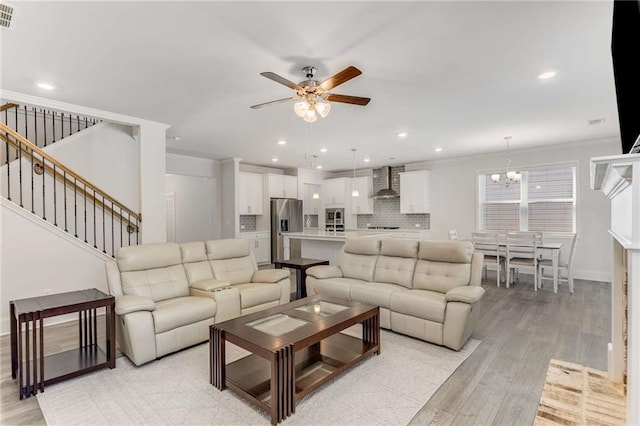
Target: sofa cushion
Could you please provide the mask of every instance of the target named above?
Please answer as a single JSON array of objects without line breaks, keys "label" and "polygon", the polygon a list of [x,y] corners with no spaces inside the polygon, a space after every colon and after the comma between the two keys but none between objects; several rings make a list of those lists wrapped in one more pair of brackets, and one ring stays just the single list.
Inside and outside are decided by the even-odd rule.
[{"label": "sofa cushion", "polygon": [[189,285],[191,286],[195,283],[200,281],[213,279],[213,272],[210,263],[207,261],[197,262],[185,263],[183,264]]},{"label": "sofa cushion", "polygon": [[471,260],[473,252],[473,244],[468,241],[420,241],[419,246],[418,259],[427,260],[438,262],[457,263],[471,263]]},{"label": "sofa cushion", "polygon": [[189,297],[180,297],[166,300],[156,303],[156,309],[152,312],[155,328],[155,333],[158,334],[186,325],[194,323],[214,317],[217,309],[216,303],[213,299],[201,297],[187,296]]},{"label": "sofa cushion", "polygon": [[381,255],[401,257],[408,258],[416,258],[418,251],[418,241],[411,240],[395,239],[386,239],[381,241],[381,245],[380,252]]},{"label": "sofa cushion", "polygon": [[243,284],[238,284],[233,286],[232,288],[237,288],[240,292],[240,300],[242,309],[248,308],[270,302],[278,301],[280,300],[282,291],[280,286],[276,284],[258,283],[247,283]]},{"label": "sofa cushion", "polygon": [[215,279],[229,282],[231,284],[239,284],[250,283],[254,272],[252,259],[248,256],[244,257],[219,260],[213,260],[209,261]]},{"label": "sofa cushion", "polygon": [[351,300],[350,293],[352,286],[362,284],[366,284],[366,282],[357,279],[345,278],[327,278],[329,279],[314,280],[313,287],[316,294],[324,296],[331,297],[343,300]]},{"label": "sofa cushion", "polygon": [[341,255],[340,262],[340,267],[343,277],[357,279],[365,281],[373,281],[375,266],[379,255],[368,255],[354,254],[345,252]]},{"label": "sofa cushion", "polygon": [[413,288],[440,292],[445,293],[451,289],[469,284],[471,276],[471,263],[455,263],[437,262],[426,260],[419,260],[417,261],[413,280]]},{"label": "sofa cushion", "polygon": [[390,294],[390,310],[394,312],[411,316],[440,323],[444,322],[446,304],[445,295],[441,293],[424,290],[414,290],[394,292]]},{"label": "sofa cushion", "polygon": [[352,301],[356,301],[367,304],[386,308],[390,308],[390,298],[392,293],[400,291],[408,292],[409,290],[402,286],[387,283],[373,282],[369,282],[365,283],[357,283],[352,285],[350,291],[350,297]]},{"label": "sofa cushion", "polygon": [[173,298],[187,296],[189,295],[189,289],[185,272],[183,265],[179,264],[178,265],[160,268],[126,272],[121,273],[122,288],[125,295],[134,295],[146,297],[156,302]]},{"label": "sofa cushion", "polygon": [[180,247],[175,243],[170,242],[168,243],[158,243],[139,245],[121,247],[117,252],[116,259],[120,272],[137,271],[142,271],[146,270],[172,266],[181,264],[181,256]]},{"label": "sofa cushion", "polygon": [[416,262],[415,257],[411,258],[391,256],[380,255],[376,263],[373,281],[378,282],[382,282],[400,285],[407,288],[412,288],[412,283]]},{"label": "sofa cushion", "polygon": [[207,259],[205,244],[203,241],[197,241],[193,242],[179,243],[180,248],[182,263],[197,262],[206,261]]},{"label": "sofa cushion", "polygon": [[244,239],[222,239],[220,240],[211,240],[205,242],[207,257],[210,260],[217,260],[246,257],[250,255],[250,250],[248,240]]},{"label": "sofa cushion", "polygon": [[365,255],[378,255],[380,250],[380,240],[375,238],[362,237],[360,238],[350,238],[346,240],[343,250],[346,253]]}]

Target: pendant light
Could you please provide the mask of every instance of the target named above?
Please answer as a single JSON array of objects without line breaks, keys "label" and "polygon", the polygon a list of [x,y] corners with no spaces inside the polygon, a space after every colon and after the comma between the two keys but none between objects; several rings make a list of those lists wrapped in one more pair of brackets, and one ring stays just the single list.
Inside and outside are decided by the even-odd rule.
[{"label": "pendant light", "polygon": [[359,197],[359,192],[356,186],[355,185],[356,181],[355,162],[355,152],[358,150],[354,148],[351,148],[353,160],[352,159],[353,167],[353,176],[352,187],[353,185],[352,197]]},{"label": "pendant light", "polygon": [[[511,159],[510,158],[510,144],[511,136],[507,136],[504,138],[507,142],[507,163],[504,184],[507,188],[513,183],[520,182],[521,178],[521,173],[514,171],[510,170]],[[491,175],[491,178],[494,183],[500,183],[501,178],[501,174],[497,173]]]}]

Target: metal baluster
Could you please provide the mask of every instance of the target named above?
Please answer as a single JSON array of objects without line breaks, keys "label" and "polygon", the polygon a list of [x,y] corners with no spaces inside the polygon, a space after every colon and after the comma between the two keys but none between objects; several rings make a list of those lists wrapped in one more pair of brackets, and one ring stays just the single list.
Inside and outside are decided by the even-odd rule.
[{"label": "metal baluster", "polygon": [[97,248],[96,233],[97,224],[96,223],[96,197],[95,188],[93,191],[93,228],[94,248],[98,249]]},{"label": "metal baluster", "polygon": [[107,254],[106,253],[106,242],[105,223],[105,211],[106,207],[104,193],[102,196],[102,218],[103,238],[103,253]]},{"label": "metal baluster", "polygon": [[131,233],[133,232],[129,232],[129,226],[131,226],[131,215],[129,212],[128,215],[127,225],[128,243],[129,247],[131,244]]},{"label": "metal baluster", "polygon": [[122,206],[120,206],[120,247],[124,246],[123,245],[123,215]]},{"label": "metal baluster", "polygon": [[81,131],[80,130],[80,118],[81,117],[77,116],[77,132]]},{"label": "metal baluster", "polygon": [[68,232],[68,227],[67,222],[68,224],[67,217],[67,196],[66,185],[67,179],[66,174],[66,170],[63,170],[63,183],[64,203],[64,218],[65,232]]},{"label": "metal baluster", "polygon": [[[16,107],[15,110],[15,116],[14,114],[15,120],[15,128],[17,133],[18,131],[18,107]],[[18,159],[20,154],[19,153],[20,149],[18,149],[16,152],[16,157],[14,158]],[[20,148],[20,146],[18,147]],[[22,205],[21,206],[22,208]]]},{"label": "metal baluster", "polygon": [[25,104],[24,109],[24,121],[25,133],[24,135],[25,139],[28,139],[28,128],[27,111],[27,107]]},{"label": "metal baluster", "polygon": [[69,115],[69,136],[73,134],[72,125],[72,117],[70,113]]},{"label": "metal baluster", "polygon": [[73,189],[74,193],[74,235],[77,239],[78,236],[77,231],[77,180],[74,176],[74,185]]},{"label": "metal baluster", "polygon": [[136,234],[136,245],[139,244],[139,223],[137,218],[136,220],[136,230],[135,228]]},{"label": "metal baluster", "polygon": [[50,111],[50,112],[52,119],[52,127],[53,139],[51,143],[55,143],[56,141],[55,135],[56,133],[55,129],[56,125],[55,126],[56,112],[54,111]]},{"label": "metal baluster", "polygon": [[115,215],[114,204],[112,200],[111,205],[111,218],[112,216],[111,223],[112,230],[111,228],[112,248],[112,257],[115,257],[114,238],[114,217]]},{"label": "metal baluster", "polygon": [[63,139],[65,137],[64,132],[64,113],[61,113],[61,135],[60,139]]},{"label": "metal baluster", "polygon": [[[42,199],[43,217],[42,215],[43,220],[46,220],[46,205],[45,186],[45,182],[46,170],[45,159],[46,158],[42,157]],[[55,181],[54,179],[54,183],[55,185]]]},{"label": "metal baluster", "polygon": [[31,178],[31,204],[32,210],[30,211],[34,214],[35,214],[34,203],[34,170],[33,172],[34,167],[33,154],[33,150],[30,151],[31,168],[30,166]]},{"label": "metal baluster", "polygon": [[[8,135],[6,132],[5,135],[7,138],[5,143],[6,145],[6,158],[7,180],[7,198],[10,202],[11,200],[11,187],[10,174],[10,170],[11,166],[9,162],[9,148]],[[6,111],[5,109],[5,111],[5,122],[7,118]]]},{"label": "metal baluster", "polygon": [[84,242],[87,243],[87,206],[86,204],[87,198],[86,183],[84,183],[84,195],[83,193],[84,199]]},{"label": "metal baluster", "polygon": [[88,128],[88,119],[85,115],[85,127],[84,129]]},{"label": "metal baluster", "polygon": [[57,176],[56,165],[54,162],[53,167],[53,200],[54,220],[54,226],[58,227],[57,226],[57,207],[56,200],[57,202],[56,191],[56,178]]},{"label": "metal baluster", "polygon": [[23,201],[22,180],[22,151],[21,147],[22,143],[18,140],[17,139],[18,145],[18,154],[19,176],[19,193],[20,207],[24,207],[23,205]]},{"label": "metal baluster", "polygon": [[[46,148],[47,144],[47,131],[46,126],[47,128],[46,122],[47,122],[46,118],[47,118],[46,112],[43,108],[41,111],[43,114],[43,119],[44,127],[43,125],[44,141],[44,145]],[[55,178],[54,181],[55,183]]]},{"label": "metal baluster", "polygon": [[38,142],[37,125],[37,119],[36,108],[34,107],[32,108],[34,115],[34,141],[33,141],[36,146],[38,146]]}]

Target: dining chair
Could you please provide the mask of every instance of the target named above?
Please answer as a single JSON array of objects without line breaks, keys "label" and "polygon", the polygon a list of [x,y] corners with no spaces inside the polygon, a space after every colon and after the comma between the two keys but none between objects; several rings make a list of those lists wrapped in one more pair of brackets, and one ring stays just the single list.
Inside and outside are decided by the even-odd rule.
[{"label": "dining chair", "polygon": [[458,240],[458,237],[457,230],[449,230],[448,232],[449,236],[449,240]]},{"label": "dining chair", "polygon": [[483,272],[486,279],[487,266],[496,266],[496,282],[498,287],[500,286],[501,278],[501,271],[504,271],[505,256],[500,252],[499,241],[499,236],[497,232],[472,232],[472,243],[474,247],[474,251],[484,254]]},{"label": "dining chair", "polygon": [[[568,256],[564,259],[559,259],[558,265],[559,273],[565,272],[566,276],[559,275],[558,279],[560,281],[567,281],[568,283],[570,293],[574,293],[573,267],[573,263],[577,238],[577,234],[572,234],[571,241],[568,252]],[[549,280],[553,281],[553,275],[544,275],[544,271],[545,267],[552,271],[552,260],[544,258],[539,260],[538,261],[538,266],[540,270],[538,274],[538,287],[542,287],[542,280]]]},{"label": "dining chair", "polygon": [[509,288],[511,281],[511,274],[515,277],[513,283],[517,277],[517,269],[520,267],[529,267],[533,269],[534,280],[533,280],[535,292],[538,288],[537,271],[538,266],[537,261],[537,247],[538,235],[534,232],[519,232],[511,231],[506,234],[506,287]]}]

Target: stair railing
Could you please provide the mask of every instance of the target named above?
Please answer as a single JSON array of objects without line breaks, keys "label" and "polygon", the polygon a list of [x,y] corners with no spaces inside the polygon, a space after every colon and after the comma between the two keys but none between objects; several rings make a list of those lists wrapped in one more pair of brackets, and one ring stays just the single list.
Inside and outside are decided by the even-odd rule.
[{"label": "stair railing", "polygon": [[142,218],[140,213],[134,211],[48,154],[5,124],[0,123],[0,140],[4,148],[3,180],[7,182],[1,189],[2,195],[9,200],[28,210],[106,254],[114,258],[117,248],[127,245],[139,244],[139,229]]},{"label": "stair railing", "polygon": [[15,103],[9,102],[0,106],[0,121],[8,126],[38,147],[45,147],[62,139],[94,125],[101,121],[96,118],[26,105],[19,105]]}]

